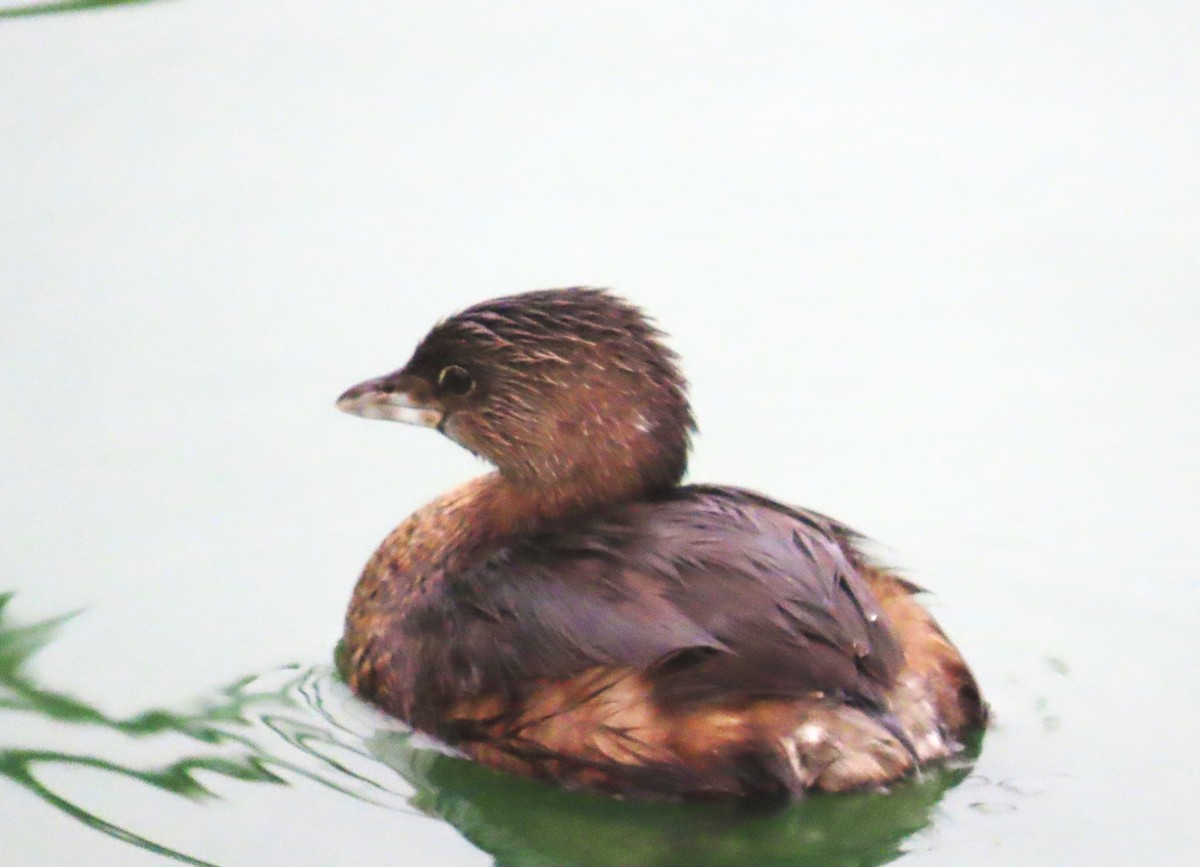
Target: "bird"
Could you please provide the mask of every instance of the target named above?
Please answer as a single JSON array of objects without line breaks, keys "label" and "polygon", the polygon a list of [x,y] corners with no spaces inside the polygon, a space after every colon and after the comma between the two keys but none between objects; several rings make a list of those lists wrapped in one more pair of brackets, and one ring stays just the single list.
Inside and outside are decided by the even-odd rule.
[{"label": "bird", "polygon": [[917,598],[921,589],[864,553],[864,537],[833,518],[740,487],[683,483],[695,425],[678,359],[651,318],[608,289],[575,287],[524,292],[481,302],[435,324],[402,368],[345,390],[336,407],[350,414],[432,428],[494,467],[420,508],[386,537],[367,563],[354,589],[345,622],[343,672],[354,694],[485,766],[573,789],[648,800],[725,800],[782,803],[812,792],[882,787],[962,751],[964,741],[987,724],[988,708],[961,654]]}]

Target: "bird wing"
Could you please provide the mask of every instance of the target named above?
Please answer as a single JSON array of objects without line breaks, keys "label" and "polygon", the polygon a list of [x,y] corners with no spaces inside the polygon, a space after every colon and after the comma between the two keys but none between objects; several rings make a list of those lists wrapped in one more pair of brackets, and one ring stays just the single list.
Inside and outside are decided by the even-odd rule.
[{"label": "bird wing", "polygon": [[484,693],[533,680],[562,680],[594,666],[618,666],[644,672],[662,703],[676,705],[822,693],[877,706],[904,661],[904,653],[868,584],[850,530],[821,515],[788,507],[747,490],[693,485],[671,491],[656,500],[622,506],[568,530],[548,533],[498,550],[446,585],[442,611],[454,621],[451,666],[458,665],[457,681],[472,683]]},{"label": "bird wing", "polygon": [[500,549],[446,585],[445,613],[453,609],[453,659],[471,667],[459,680],[476,684],[482,693],[507,693],[532,680],[560,680],[595,666],[623,667],[643,672],[663,704],[675,705],[824,694],[877,707],[903,662],[903,652],[866,581],[850,529],[815,513],[791,508],[744,489],[688,485],[650,501],[624,505],[567,530],[549,533]]}]

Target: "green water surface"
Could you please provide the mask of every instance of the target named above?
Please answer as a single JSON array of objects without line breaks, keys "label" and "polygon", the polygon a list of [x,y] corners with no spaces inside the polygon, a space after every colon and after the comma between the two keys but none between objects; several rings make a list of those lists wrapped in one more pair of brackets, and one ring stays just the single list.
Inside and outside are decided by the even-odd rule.
[{"label": "green water surface", "polygon": [[[1194,8],[1185,2],[925,4],[411,1],[0,2],[0,591],[0,866],[164,864],[859,865],[1042,867],[1200,863],[1193,794],[1200,776],[1196,526],[1200,526],[1200,244],[1200,84]],[[613,286],[653,313],[682,357],[700,424],[689,479],[742,485],[835,516],[880,541],[875,553],[931,592],[923,598],[975,669],[995,720],[967,757],[881,792],[813,797],[779,811],[629,803],[575,794],[489,772],[448,754],[353,698],[330,663],[351,589],[368,554],[402,517],[482,468],[436,433],[346,418],[331,407],[346,386],[400,365],[431,324],[456,309],[505,292],[575,283]]]}]

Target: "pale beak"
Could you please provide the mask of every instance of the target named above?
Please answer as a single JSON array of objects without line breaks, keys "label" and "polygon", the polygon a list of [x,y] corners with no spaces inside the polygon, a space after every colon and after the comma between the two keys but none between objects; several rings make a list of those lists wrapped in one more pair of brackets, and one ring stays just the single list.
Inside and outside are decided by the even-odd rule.
[{"label": "pale beak", "polygon": [[338,398],[336,405],[339,410],[366,418],[390,420],[403,423],[436,428],[441,424],[444,414],[432,397],[428,384],[417,377],[398,372],[363,382],[350,388]]}]

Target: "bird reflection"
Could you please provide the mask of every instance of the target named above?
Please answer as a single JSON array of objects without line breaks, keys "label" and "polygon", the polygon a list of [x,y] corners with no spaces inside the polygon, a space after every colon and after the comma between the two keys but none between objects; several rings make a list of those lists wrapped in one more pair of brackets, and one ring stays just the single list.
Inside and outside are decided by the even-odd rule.
[{"label": "bird reflection", "polygon": [[[381,734],[367,741],[374,754],[397,770],[414,788],[413,805],[454,825],[465,837],[505,865],[796,865],[862,867],[885,864],[905,854],[904,841],[930,824],[938,800],[969,773],[969,759],[926,773],[922,778],[897,785],[892,791],[812,796],[781,809],[765,811],[720,804],[668,804],[621,801],[583,793],[567,793],[548,785],[504,775],[466,760],[415,744],[411,735]],[[973,759],[979,746],[976,742],[968,752]]]}]

